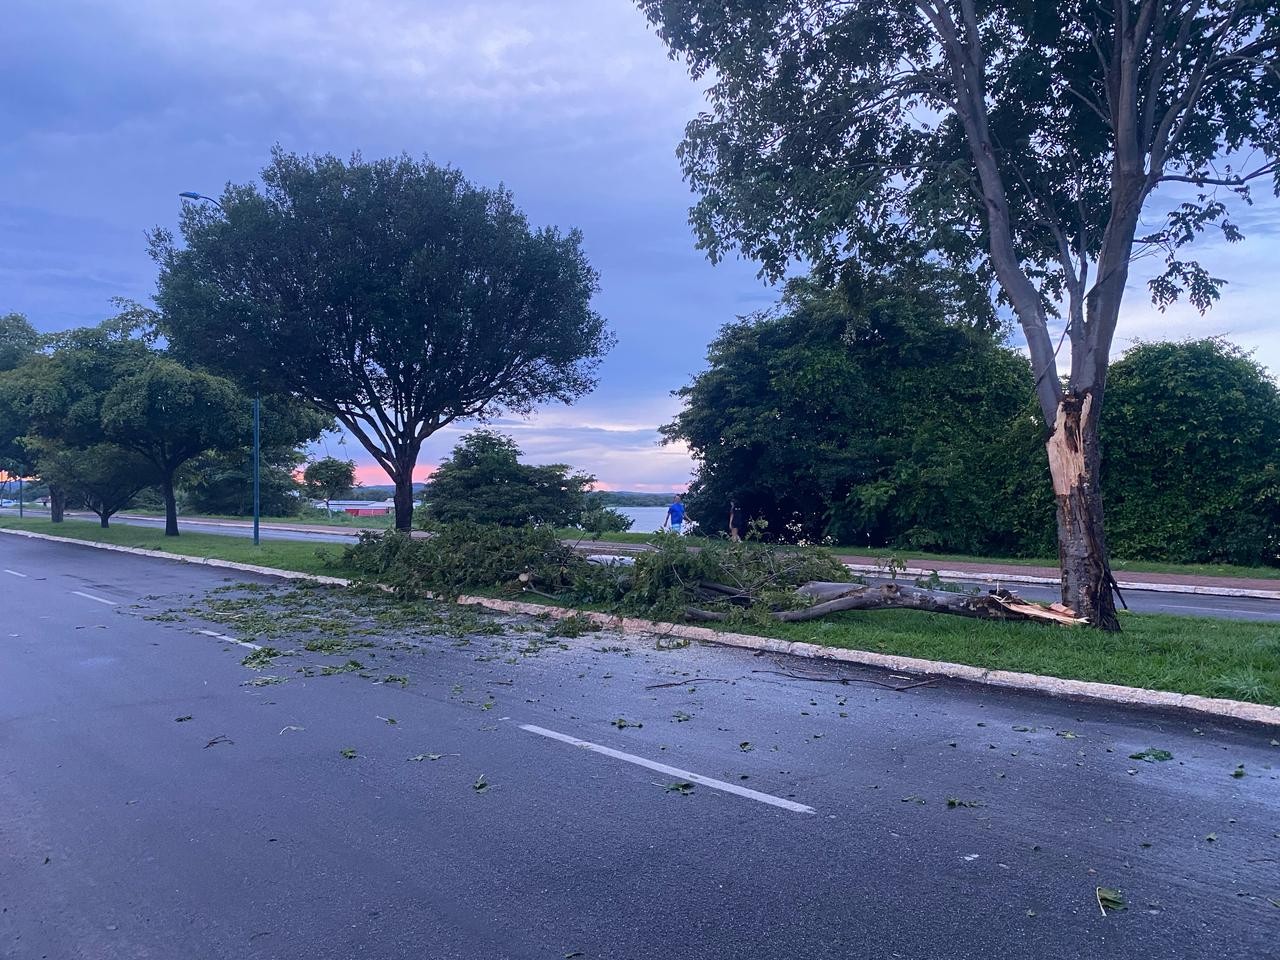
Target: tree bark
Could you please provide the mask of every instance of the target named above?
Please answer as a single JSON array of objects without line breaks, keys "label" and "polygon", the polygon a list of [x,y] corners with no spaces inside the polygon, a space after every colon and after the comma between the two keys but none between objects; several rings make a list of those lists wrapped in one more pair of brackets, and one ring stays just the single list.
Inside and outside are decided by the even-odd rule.
[{"label": "tree bark", "polygon": [[50,504],[51,522],[56,523],[60,523],[64,522],[64,518],[66,498],[65,492],[60,485],[54,484],[50,484]]},{"label": "tree bark", "polygon": [[1059,404],[1056,422],[1046,445],[1057,507],[1057,529],[1062,580],[1062,603],[1096,627],[1108,631],[1120,631],[1113,595],[1114,579],[1109,565],[1104,534],[1102,501],[1099,483],[1101,454],[1098,432],[1098,409],[1093,391],[1068,393]]},{"label": "tree bark", "polygon": [[165,536],[179,536],[177,517],[176,500],[172,474],[168,474],[162,481],[162,487],[165,504],[166,515]]},{"label": "tree bark", "polygon": [[100,521],[100,528],[105,529],[109,528],[109,514],[105,512],[101,512],[98,514]]},{"label": "tree bark", "polygon": [[398,473],[393,479],[395,484],[394,501],[395,513],[395,530],[409,533],[412,529],[412,523],[414,503],[412,473],[412,466],[402,473]]}]

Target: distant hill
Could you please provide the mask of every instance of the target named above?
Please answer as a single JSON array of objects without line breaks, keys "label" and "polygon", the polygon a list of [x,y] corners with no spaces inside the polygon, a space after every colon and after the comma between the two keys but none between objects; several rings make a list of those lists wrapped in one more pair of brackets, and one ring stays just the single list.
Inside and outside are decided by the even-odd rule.
[{"label": "distant hill", "polygon": [[[590,496],[603,506],[624,506],[628,507],[665,506],[670,503],[672,494],[629,491],[597,491]],[[353,499],[381,500],[393,497],[394,488],[391,484],[357,486],[353,493]],[[429,484],[422,482],[415,482],[413,486],[416,496]]]},{"label": "distant hill", "polygon": [[[391,498],[394,494],[394,485],[387,484],[385,485],[359,485],[354,488],[353,498],[358,499],[377,500]],[[415,493],[420,492],[427,484],[420,482],[414,482],[413,487]]]},{"label": "distant hill", "polygon": [[599,491],[591,495],[603,506],[641,507],[648,506],[667,506],[671,501],[672,493],[660,493],[621,491]]}]

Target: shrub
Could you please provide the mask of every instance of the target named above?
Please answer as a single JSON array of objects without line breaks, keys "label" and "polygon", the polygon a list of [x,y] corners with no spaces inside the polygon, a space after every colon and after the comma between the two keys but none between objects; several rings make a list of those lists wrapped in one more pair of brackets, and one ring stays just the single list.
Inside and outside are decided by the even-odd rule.
[{"label": "shrub", "polygon": [[537,527],[507,527],[463,521],[428,525],[425,536],[411,537],[403,532],[362,533],[358,543],[345,549],[340,563],[348,569],[386,583],[404,596],[419,596],[426,592],[453,595],[467,589],[522,588],[521,575],[529,577],[527,582],[543,590],[557,590],[572,582],[575,571],[587,565],[585,559],[560,543],[552,529]]},{"label": "shrub", "polygon": [[606,533],[625,532],[629,530],[633,524],[632,520],[616,510],[602,507],[594,507],[583,513],[578,525],[582,529],[597,536]]}]

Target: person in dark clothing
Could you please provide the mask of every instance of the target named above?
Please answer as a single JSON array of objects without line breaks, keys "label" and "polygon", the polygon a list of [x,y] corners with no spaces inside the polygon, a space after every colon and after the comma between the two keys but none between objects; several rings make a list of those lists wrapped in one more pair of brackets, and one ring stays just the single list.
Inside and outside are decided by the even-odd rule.
[{"label": "person in dark clothing", "polygon": [[735,542],[741,541],[741,531],[743,527],[743,512],[739,502],[731,500],[728,525],[731,540]]}]

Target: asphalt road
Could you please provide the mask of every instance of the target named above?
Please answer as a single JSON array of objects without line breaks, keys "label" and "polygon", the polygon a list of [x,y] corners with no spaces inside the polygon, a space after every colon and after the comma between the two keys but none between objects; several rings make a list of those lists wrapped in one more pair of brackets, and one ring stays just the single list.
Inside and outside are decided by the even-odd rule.
[{"label": "asphalt road", "polygon": [[[318,675],[330,658],[301,652],[269,668],[285,682],[255,687],[245,647],[215,638],[244,631],[176,614],[228,580],[219,570],[0,536],[0,956],[18,958],[638,958],[1128,958],[1275,957],[1280,913],[1280,730],[1028,696],[946,681],[895,692],[913,680],[714,647],[656,650],[656,640],[595,633],[535,652],[536,620],[479,624],[474,634],[401,642],[412,633],[404,622],[358,654],[364,674]],[[1118,888],[1128,909],[1101,915],[1096,887]],[[1166,763],[1128,759],[1149,746],[1172,752]],[[350,607],[347,593],[324,602]]]}]

